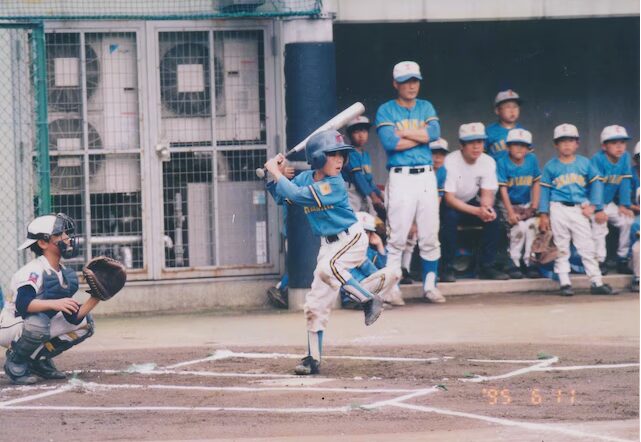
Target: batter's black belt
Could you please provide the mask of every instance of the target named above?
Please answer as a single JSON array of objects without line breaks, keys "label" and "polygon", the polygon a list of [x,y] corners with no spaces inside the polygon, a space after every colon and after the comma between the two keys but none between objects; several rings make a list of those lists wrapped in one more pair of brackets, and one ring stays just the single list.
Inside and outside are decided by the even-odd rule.
[{"label": "batter's black belt", "polygon": [[390,170],[395,173],[403,173],[405,168],[408,174],[420,174],[425,172],[426,171],[433,171],[432,166],[422,166],[424,167],[410,168],[409,169],[402,167],[395,167]]},{"label": "batter's black belt", "polygon": [[[328,243],[333,243],[339,240],[339,238],[338,234],[333,234],[335,235],[331,235],[325,236],[325,238]],[[350,234],[349,233],[349,229],[345,229],[342,233]]]}]

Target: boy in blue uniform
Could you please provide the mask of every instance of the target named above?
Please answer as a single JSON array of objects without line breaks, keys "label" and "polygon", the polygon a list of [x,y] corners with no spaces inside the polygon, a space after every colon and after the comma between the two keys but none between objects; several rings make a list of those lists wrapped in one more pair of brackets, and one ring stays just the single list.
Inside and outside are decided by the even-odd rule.
[{"label": "boy in blue uniform", "polygon": [[507,147],[506,141],[509,131],[515,128],[523,128],[518,122],[520,114],[520,105],[522,101],[519,95],[511,89],[503,91],[500,91],[495,98],[494,107],[495,105],[495,113],[498,117],[498,122],[488,125],[486,129],[485,152],[497,161],[500,156],[506,155]]},{"label": "boy in blue uniform", "polygon": [[512,262],[508,274],[511,279],[519,279],[523,277],[521,269],[521,259],[526,268],[526,274],[530,279],[539,277],[538,271],[530,265],[530,256],[532,244],[536,235],[535,215],[539,204],[541,174],[536,157],[531,151],[532,147],[532,136],[529,131],[522,129],[512,129],[508,134],[506,142],[509,154],[500,156],[497,162],[497,177],[501,203],[499,207],[502,212],[503,218],[509,225],[510,257]]},{"label": "boy in blue uniform", "polygon": [[308,354],[295,369],[296,374],[306,375],[319,373],[321,361],[323,331],[327,325],[331,307],[341,287],[354,299],[363,305],[366,326],[373,324],[382,312],[382,300],[365,289],[348,271],[361,264],[366,258],[368,239],[349,204],[344,181],[341,175],[342,168],[352,147],[344,142],[342,135],[333,129],[317,133],[310,138],[305,149],[306,159],[313,169],[301,173],[290,181],[282,174],[286,166],[284,157],[281,153],[266,162],[265,167],[275,179],[266,185],[277,203],[297,204],[303,207],[313,233],[322,239],[311,289],[307,294],[304,308],[308,333]]},{"label": "boy in blue uniform", "polygon": [[592,228],[593,236],[595,240],[597,257],[602,273],[605,274],[606,266],[606,237],[608,233],[608,225],[611,224],[619,229],[619,236],[617,254],[617,269],[619,273],[631,274],[628,264],[630,229],[635,216],[630,208],[632,200],[632,175],[630,155],[626,151],[626,141],[630,139],[626,130],[622,126],[614,125],[605,127],[601,134],[601,141],[602,149],[592,157],[591,162],[604,181],[603,200],[603,210],[595,214],[593,218]]},{"label": "boy in blue uniform", "polygon": [[[369,129],[371,125],[368,118],[363,116],[359,116],[347,125],[346,131],[354,150],[349,153],[348,161],[343,170],[343,176],[348,185],[349,202],[355,212],[363,211],[372,214],[384,215],[385,210],[383,194],[374,181],[372,171],[372,163],[369,153],[365,150],[369,135]],[[382,220],[386,217],[381,216]]]},{"label": "boy in blue uniform", "polygon": [[590,218],[594,213],[603,210],[602,200],[603,184],[599,174],[587,158],[576,154],[579,144],[578,128],[570,124],[561,124],[554,129],[554,143],[559,155],[551,160],[545,165],[541,179],[540,220],[540,229],[544,231],[551,228],[559,254],[555,261],[554,270],[559,276],[561,295],[570,297],[574,294],[569,276],[570,270],[570,242],[572,241],[581,257],[584,268],[591,281],[590,293],[610,295],[615,293],[609,285],[603,283],[601,274],[596,257],[595,246],[590,227]]},{"label": "boy in blue uniform", "polygon": [[639,290],[639,273],[640,269],[639,254],[640,253],[639,238],[640,223],[639,216],[639,202],[640,198],[639,177],[640,144],[638,141],[635,146],[633,160],[633,203],[631,207],[636,216],[632,225],[630,235],[630,254],[631,258],[629,263],[633,274],[631,289],[637,293]]}]

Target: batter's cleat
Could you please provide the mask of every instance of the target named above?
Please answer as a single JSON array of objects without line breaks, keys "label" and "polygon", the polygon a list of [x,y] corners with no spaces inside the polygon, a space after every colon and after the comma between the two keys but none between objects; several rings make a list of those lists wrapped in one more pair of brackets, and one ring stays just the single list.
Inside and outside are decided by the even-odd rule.
[{"label": "batter's cleat", "polygon": [[456,279],[453,271],[451,270],[445,270],[444,272],[440,274],[439,279],[440,282],[447,283],[452,282],[456,282]]},{"label": "batter's cleat", "polygon": [[628,261],[622,259],[617,262],[617,273],[622,274],[630,275],[634,273],[633,272],[629,265]]},{"label": "batter's cleat", "polygon": [[571,285],[564,285],[560,287],[560,295],[563,296],[573,296],[574,294],[574,292]]},{"label": "batter's cleat", "polygon": [[508,269],[507,273],[510,279],[522,279],[524,275],[523,274],[517,267],[513,266]]},{"label": "batter's cleat", "polygon": [[487,280],[508,280],[509,276],[503,272],[499,271],[492,267],[482,267],[479,272],[479,278]]},{"label": "batter's cleat", "polygon": [[540,272],[539,272],[537,268],[536,268],[532,266],[526,268],[526,271],[525,276],[528,278],[533,279],[537,279],[541,278]]},{"label": "batter's cleat", "polygon": [[424,294],[423,298],[426,302],[437,303],[445,303],[446,301],[445,297],[442,294],[438,288],[434,288],[424,292]]},{"label": "batter's cleat", "polygon": [[32,375],[29,371],[28,364],[16,361],[15,353],[12,349],[8,349],[6,353],[6,359],[4,367],[5,373],[13,384],[20,385],[31,385],[38,382],[38,378]]},{"label": "batter's cleat", "polygon": [[599,268],[602,275],[607,275],[609,270],[607,263],[605,261],[603,262],[599,262]]},{"label": "batter's cleat", "polygon": [[51,359],[42,359],[38,360],[34,360],[30,361],[29,366],[30,371],[34,374],[44,379],[52,380],[57,379],[65,379],[68,377],[65,373],[58,370]]},{"label": "batter's cleat", "polygon": [[598,286],[594,284],[592,284],[590,288],[590,293],[596,295],[615,295],[619,293],[619,291],[614,289],[609,285],[607,284],[603,284]]},{"label": "batter's cleat", "polygon": [[404,268],[402,268],[402,277],[400,281],[400,284],[403,285],[409,285],[413,284],[413,281],[408,270]]},{"label": "batter's cleat", "polygon": [[372,325],[379,317],[383,310],[383,302],[378,296],[374,296],[373,298],[366,302],[362,304],[363,306],[365,321],[366,326]]},{"label": "batter's cleat", "polygon": [[320,362],[316,360],[311,356],[309,355],[302,359],[300,364],[296,366],[294,370],[295,374],[300,375],[314,375],[320,373]]},{"label": "batter's cleat", "polygon": [[288,308],[288,298],[286,294],[282,292],[276,287],[270,287],[267,292],[268,299],[273,306],[277,308],[286,309]]}]

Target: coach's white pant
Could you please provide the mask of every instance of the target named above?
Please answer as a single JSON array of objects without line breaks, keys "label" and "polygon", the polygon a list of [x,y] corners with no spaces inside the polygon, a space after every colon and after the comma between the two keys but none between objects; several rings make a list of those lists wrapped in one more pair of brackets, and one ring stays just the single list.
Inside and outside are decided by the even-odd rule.
[{"label": "coach's white pant", "polygon": [[596,255],[599,262],[605,262],[607,253],[606,244],[606,237],[608,233],[608,224],[611,224],[619,229],[619,236],[617,254],[618,257],[624,259],[628,256],[630,244],[629,243],[631,226],[635,218],[624,216],[619,213],[619,209],[617,205],[612,202],[604,206],[604,211],[608,217],[608,222],[601,224],[596,223],[592,217],[592,232],[596,246]]},{"label": "coach's white pant", "polygon": [[415,166],[415,168],[425,167],[424,173],[409,174],[409,167],[404,167],[402,172],[394,172],[395,167],[390,170],[386,191],[387,216],[390,229],[390,235],[388,239],[388,266],[395,269],[400,273],[402,254],[406,247],[409,232],[413,222],[416,221],[418,241],[421,259],[435,261],[441,257],[440,245],[438,236],[439,228],[439,208],[436,178],[431,166]]},{"label": "coach's white pant", "polygon": [[530,257],[532,244],[537,233],[536,218],[534,217],[521,221],[510,227],[509,234],[510,243],[509,248],[510,257],[515,266],[519,268],[522,257],[525,265],[529,267],[530,261]]},{"label": "coach's white pant", "polygon": [[329,243],[325,238],[321,238],[321,243],[310,291],[306,295],[306,299],[304,307],[304,313],[306,317],[308,331],[316,332],[324,330],[328,323],[331,307],[339,293],[340,286],[353,277],[349,270],[362,264],[367,256],[368,238],[361,224],[357,222],[349,228],[349,233],[341,233],[337,242]]},{"label": "coach's white pant", "polygon": [[[12,342],[20,338],[23,331],[23,318],[19,316],[15,317],[15,309],[6,307],[0,313],[0,346],[9,348]],[[50,334],[51,338],[58,337],[62,339],[71,341],[83,336],[87,331],[88,327],[86,317],[81,323],[77,325],[67,322],[62,313],[58,312],[51,320],[50,325]],[[69,336],[72,332],[75,336]]]},{"label": "coach's white pant", "polygon": [[555,262],[554,269],[557,274],[569,274],[571,269],[569,261],[570,255],[570,242],[572,241],[578,252],[581,257],[586,273],[590,278],[592,282],[598,285],[602,285],[602,276],[596,259],[595,246],[591,231],[590,220],[582,214],[582,210],[580,206],[566,206],[557,202],[550,202],[550,221],[555,244],[558,248],[559,254]]}]

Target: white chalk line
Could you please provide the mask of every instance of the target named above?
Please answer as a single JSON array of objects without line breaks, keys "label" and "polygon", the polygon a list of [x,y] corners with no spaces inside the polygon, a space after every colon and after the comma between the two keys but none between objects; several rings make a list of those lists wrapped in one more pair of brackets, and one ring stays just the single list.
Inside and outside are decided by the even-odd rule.
[{"label": "white chalk line", "polygon": [[176,412],[183,411],[192,412],[196,411],[205,412],[242,412],[265,413],[286,413],[290,414],[299,413],[347,413],[355,408],[350,406],[336,407],[306,408],[267,408],[245,407],[208,407],[198,406],[194,407],[184,406],[83,406],[22,406],[21,405],[3,408],[6,410],[49,411],[87,411],[100,412],[115,411],[138,412]]},{"label": "white chalk line", "polygon": [[286,374],[262,373],[243,373],[223,372],[201,371],[163,370],[165,369],[144,370],[138,371],[106,369],[104,370],[92,369],[90,370],[75,370],[68,373],[74,374],[91,373],[114,374],[163,375],[161,374],[178,375],[184,375],[210,377],[241,378],[282,378],[293,379],[298,378],[301,376]]},{"label": "white chalk line", "polygon": [[555,356],[551,358],[540,361],[536,364],[531,366],[512,371],[501,375],[491,376],[483,376],[477,375],[472,378],[459,378],[459,381],[464,382],[480,382],[492,380],[504,379],[513,377],[528,373],[533,371],[538,368],[546,367],[559,361],[559,358]]},{"label": "white chalk line", "polygon": [[417,390],[405,395],[390,399],[376,402],[369,404],[361,406],[361,408],[366,409],[374,409],[396,404],[411,399],[432,394],[438,391],[438,387],[431,387],[429,388]]},{"label": "white chalk line", "polygon": [[572,366],[565,366],[557,367],[555,366],[539,368],[534,369],[534,371],[568,371],[590,369],[595,369],[618,368],[638,367],[641,365],[638,363],[621,363],[619,364],[598,364],[594,365]]},{"label": "white chalk line", "polygon": [[392,406],[419,411],[451,416],[473,419],[510,427],[517,427],[534,431],[543,431],[554,432],[583,439],[587,437],[606,441],[617,442],[635,442],[630,440],[616,437],[585,432],[557,426],[537,423],[532,423],[492,417],[470,413],[450,410],[433,407],[416,405],[398,402],[389,404]]},{"label": "white chalk line", "polygon": [[31,395],[24,396],[22,397],[0,402],[0,408],[4,408],[14,404],[19,403],[30,401],[47,397],[59,394],[67,391],[73,388],[73,385],[67,384],[52,390],[48,391]]}]

